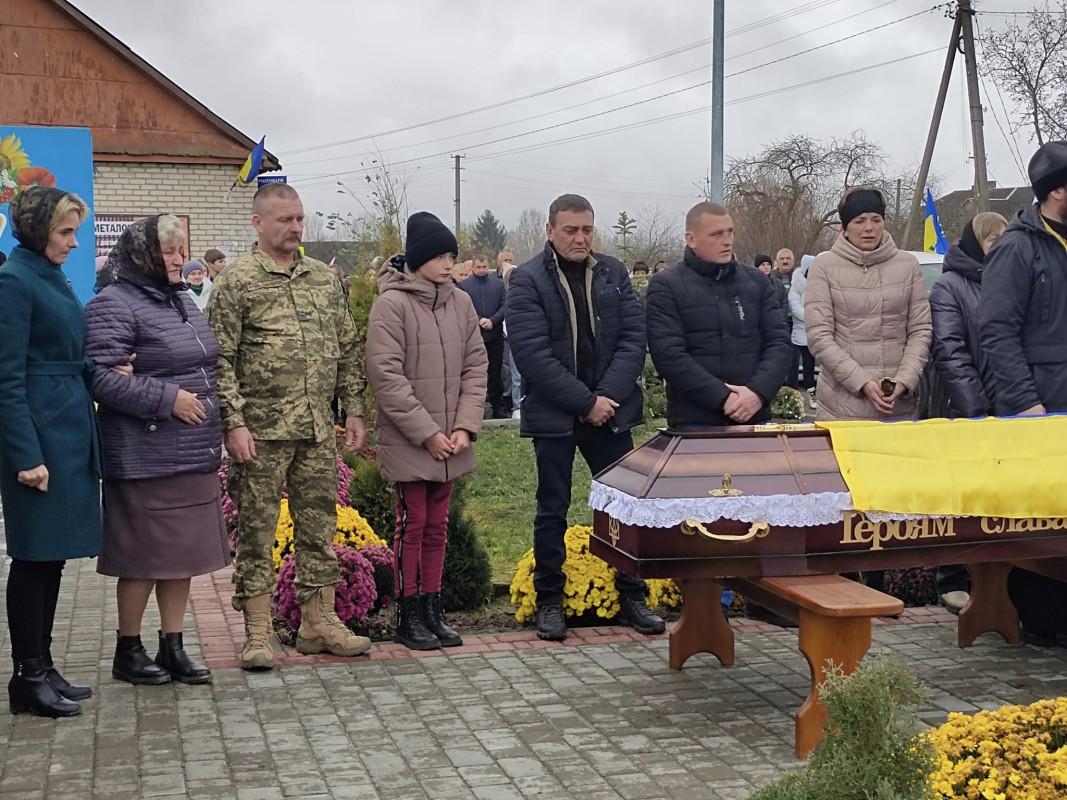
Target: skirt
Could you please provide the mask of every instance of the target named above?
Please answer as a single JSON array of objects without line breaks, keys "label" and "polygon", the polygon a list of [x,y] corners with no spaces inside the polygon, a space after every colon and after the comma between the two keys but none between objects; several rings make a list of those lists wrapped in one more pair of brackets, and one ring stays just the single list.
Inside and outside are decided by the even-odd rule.
[{"label": "skirt", "polygon": [[103,545],[96,570],[101,574],[123,578],[159,580],[181,579],[210,573],[231,564],[229,541],[221,508],[220,483],[216,473],[178,475],[153,479],[104,481]]}]

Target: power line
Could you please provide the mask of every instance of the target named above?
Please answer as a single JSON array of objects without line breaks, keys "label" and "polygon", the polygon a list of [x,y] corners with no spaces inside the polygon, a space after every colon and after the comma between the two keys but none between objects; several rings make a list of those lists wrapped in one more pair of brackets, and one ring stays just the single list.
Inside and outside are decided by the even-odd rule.
[{"label": "power line", "polygon": [[[285,151],[279,151],[278,155],[295,155],[391,135],[499,108],[593,81],[708,45],[712,39],[706,38],[701,40],[615,68],[553,87],[473,109],[389,130],[344,140]],[[837,3],[842,0],[815,0],[796,9],[766,18],[727,32],[725,36],[735,36],[823,7]]]}]

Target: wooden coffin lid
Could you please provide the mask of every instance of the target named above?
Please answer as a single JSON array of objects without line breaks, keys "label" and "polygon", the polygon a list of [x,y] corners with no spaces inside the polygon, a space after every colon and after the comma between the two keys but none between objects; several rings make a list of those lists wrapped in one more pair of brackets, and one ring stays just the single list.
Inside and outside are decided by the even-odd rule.
[{"label": "wooden coffin lid", "polygon": [[724,474],[731,476],[731,486],[745,495],[792,495],[825,492],[848,492],[847,487],[840,474],[828,431],[809,426],[788,426],[772,430],[772,426],[735,426],[678,431],[665,429],[595,477],[599,482],[639,499],[680,498],[705,498],[711,491],[722,488]]}]

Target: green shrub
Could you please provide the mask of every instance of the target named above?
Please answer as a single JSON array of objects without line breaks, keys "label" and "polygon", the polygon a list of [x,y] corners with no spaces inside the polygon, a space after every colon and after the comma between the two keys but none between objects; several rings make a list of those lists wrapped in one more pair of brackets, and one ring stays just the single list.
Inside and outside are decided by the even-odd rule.
[{"label": "green shrub", "polygon": [[376,534],[388,542],[391,547],[395,535],[396,513],[396,496],[392,483],[383,479],[372,454],[369,458],[358,453],[343,453],[343,459],[354,470],[349,485],[349,493],[351,504],[370,525]]},{"label": "green shrub", "polygon": [[644,418],[646,422],[665,418],[667,414],[667,404],[665,382],[658,374],[652,361],[651,356],[646,354],[644,367],[639,380],[643,392],[644,402]]},{"label": "green shrub", "polygon": [[[361,345],[365,345],[368,331],[370,310],[378,295],[376,277],[368,272],[350,276],[348,302],[356,327]],[[373,428],[375,411],[373,391],[368,381],[364,395],[365,410],[363,418],[368,429]],[[365,362],[361,366],[365,368]]]},{"label": "green shrub", "polygon": [[852,675],[844,676],[838,668],[829,673],[820,689],[828,714],[824,743],[811,757],[806,768],[788,772],[779,779],[751,794],[749,800],[926,800],[933,796],[928,780],[935,768],[935,753],[928,739],[920,733],[921,725],[912,707],[925,701],[925,694],[904,662],[895,658],[880,658],[862,666]]},{"label": "green shrub", "polygon": [[788,387],[782,387],[776,395],[771,404],[771,412],[773,419],[800,420],[804,413],[804,400],[803,395],[799,390]]},{"label": "green shrub", "polygon": [[467,478],[462,478],[454,482],[452,499],[449,511],[448,540],[443,571],[442,590],[442,605],[447,611],[469,610],[483,606],[489,601],[492,589],[492,578],[489,557],[485,547],[479,538],[473,522],[464,510]]}]

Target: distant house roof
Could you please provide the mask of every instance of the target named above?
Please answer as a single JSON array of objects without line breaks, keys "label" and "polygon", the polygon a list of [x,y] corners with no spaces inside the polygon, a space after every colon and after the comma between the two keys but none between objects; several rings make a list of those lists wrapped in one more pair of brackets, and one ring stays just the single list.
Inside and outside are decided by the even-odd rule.
[{"label": "distant house roof", "polygon": [[[953,191],[943,196],[936,201],[939,217],[946,237],[949,241],[959,238],[967,221],[977,213],[974,203],[974,193],[972,189]],[[1035,197],[1031,187],[997,187],[993,185],[990,190],[989,210],[1000,214],[1009,220],[1021,210],[1028,207],[1034,203]]]},{"label": "distant house roof", "polygon": [[[95,160],[108,161],[164,161],[194,163],[242,163],[257,142],[217,115],[161,73],[120,40],[66,0],[6,0],[0,6],[0,90],[5,124],[84,127],[91,128]],[[262,172],[280,169],[278,158],[265,152]]]}]

